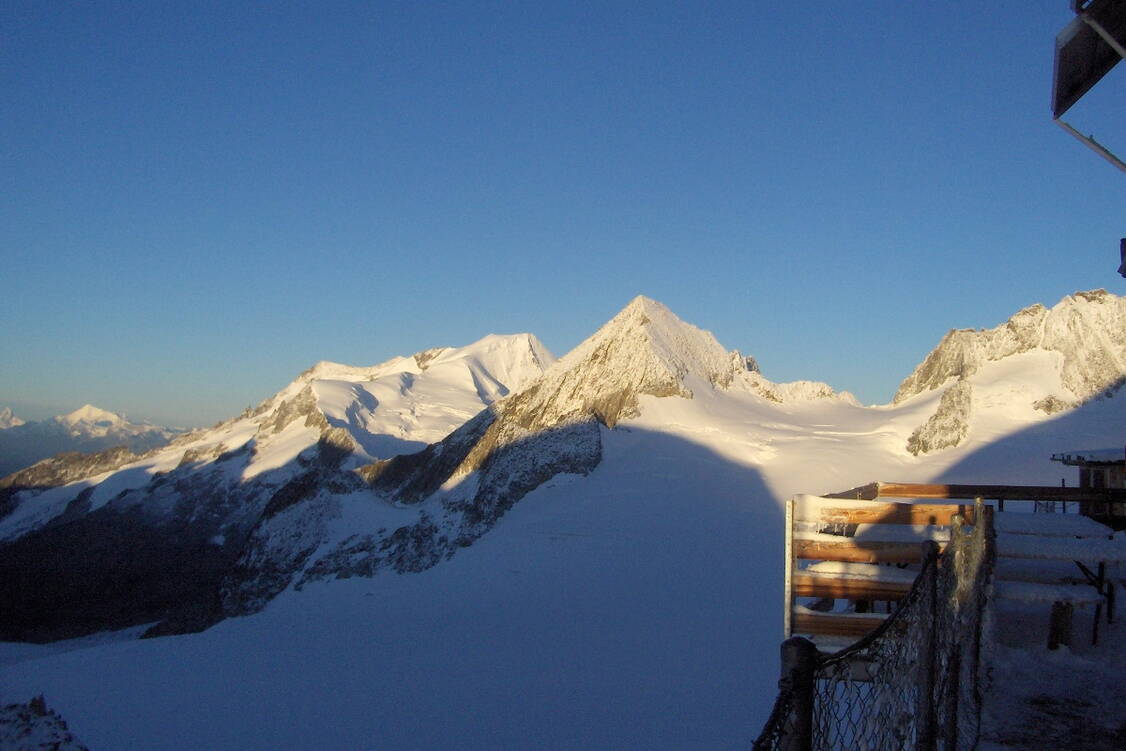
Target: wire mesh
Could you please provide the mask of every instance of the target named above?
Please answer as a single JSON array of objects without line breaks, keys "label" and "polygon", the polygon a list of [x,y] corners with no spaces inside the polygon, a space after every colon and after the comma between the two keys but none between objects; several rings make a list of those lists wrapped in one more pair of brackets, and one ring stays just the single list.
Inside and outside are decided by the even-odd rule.
[{"label": "wire mesh", "polygon": [[926,562],[909,594],[879,629],[850,647],[822,659],[816,671],[813,725],[813,747],[817,749],[862,749],[868,751],[897,750],[914,746],[916,741],[916,713],[919,701],[919,665],[930,631],[926,622],[929,618],[928,606],[934,587],[934,558]]},{"label": "wire mesh", "polygon": [[[819,656],[814,671],[811,748],[821,750],[894,751],[931,745],[951,751],[976,748],[980,732],[981,706],[987,672],[982,666],[982,631],[994,556],[989,511],[978,505],[975,520],[983,521],[968,529],[956,518],[945,554],[927,558],[909,593],[879,628],[854,644],[834,654]],[[753,749],[760,751],[790,748],[787,736],[795,725],[793,690],[784,679],[772,713]]]},{"label": "wire mesh", "polygon": [[770,716],[760,735],[753,745],[753,751],[772,751],[785,748],[784,743],[789,734],[792,727],[792,706],[793,692],[788,686],[781,687]]}]

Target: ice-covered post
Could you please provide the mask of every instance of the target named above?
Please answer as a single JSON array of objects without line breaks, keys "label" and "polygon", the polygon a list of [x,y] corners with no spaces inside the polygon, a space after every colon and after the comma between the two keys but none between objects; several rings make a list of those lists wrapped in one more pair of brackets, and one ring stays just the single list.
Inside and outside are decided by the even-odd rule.
[{"label": "ice-covered post", "polygon": [[919,623],[927,630],[921,640],[918,667],[919,671],[918,682],[916,744],[917,751],[935,751],[936,733],[935,699],[934,694],[938,615],[937,582],[938,544],[931,539],[923,542],[923,570],[920,575],[924,577],[925,588],[921,603],[923,612]]},{"label": "ice-covered post", "polygon": [[950,657],[947,669],[946,688],[946,695],[944,699],[944,711],[945,717],[943,751],[957,751],[958,745],[958,728],[959,694],[961,686],[960,670],[961,666],[960,654],[955,647]]},{"label": "ice-covered post", "polygon": [[782,750],[787,751],[811,751],[813,741],[813,709],[816,665],[818,653],[816,646],[810,641],[802,637],[792,637],[781,644],[781,671],[780,688],[791,691],[791,706],[787,732],[782,740]]}]

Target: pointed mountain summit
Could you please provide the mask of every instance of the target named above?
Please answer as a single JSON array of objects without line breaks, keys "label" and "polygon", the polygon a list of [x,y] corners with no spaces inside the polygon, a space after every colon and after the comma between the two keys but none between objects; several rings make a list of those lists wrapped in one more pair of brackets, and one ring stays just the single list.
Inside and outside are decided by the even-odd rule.
[{"label": "pointed mountain summit", "polygon": [[[666,306],[640,295],[597,331],[520,392],[502,400],[441,442],[414,456],[404,456],[366,468],[366,475],[379,490],[398,502],[416,503],[435,493],[444,484],[483,469],[482,488],[494,486],[495,472],[508,464],[496,455],[518,449],[528,464],[521,465],[519,483],[502,471],[507,495],[522,494],[559,471],[587,473],[597,465],[601,455],[598,424],[611,429],[621,420],[637,416],[640,396],[692,398],[694,388],[727,387],[737,371],[746,371],[746,360],[736,352],[726,352],[711,333],[681,321]],[[529,452],[527,447],[541,433],[551,433],[539,450]],[[507,508],[515,497],[500,503]]]},{"label": "pointed mountain summit", "polygon": [[639,295],[594,334],[565,356],[537,385],[537,394],[527,400],[526,413],[535,415],[529,428],[552,426],[572,415],[593,415],[608,427],[637,414],[638,397],[642,395],[691,397],[693,388],[709,385],[725,387],[730,384],[735,372],[747,367],[738,354],[726,351],[713,335],[681,320],[660,302]]}]

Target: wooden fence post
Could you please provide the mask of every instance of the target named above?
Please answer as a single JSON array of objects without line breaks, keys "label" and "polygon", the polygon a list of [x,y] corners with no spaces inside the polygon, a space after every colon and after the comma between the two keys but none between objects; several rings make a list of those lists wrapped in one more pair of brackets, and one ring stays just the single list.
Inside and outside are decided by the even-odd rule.
[{"label": "wooden fence post", "polygon": [[935,682],[938,605],[937,594],[937,567],[938,545],[933,539],[923,542],[923,571],[921,575],[926,577],[926,589],[922,601],[922,616],[919,623],[928,631],[921,639],[918,669],[918,690],[916,714],[916,751],[936,751],[936,723],[934,690]]},{"label": "wooden fence post", "polygon": [[1049,627],[1048,650],[1057,650],[1061,644],[1071,646],[1071,630],[1073,611],[1073,605],[1069,602],[1057,601],[1052,604]]},{"label": "wooden fence post", "polygon": [[782,748],[786,751],[811,751],[813,744],[813,716],[816,662],[818,658],[818,650],[812,642],[802,637],[792,637],[781,644],[781,675],[780,686],[790,689],[792,697],[788,731],[783,738]]}]

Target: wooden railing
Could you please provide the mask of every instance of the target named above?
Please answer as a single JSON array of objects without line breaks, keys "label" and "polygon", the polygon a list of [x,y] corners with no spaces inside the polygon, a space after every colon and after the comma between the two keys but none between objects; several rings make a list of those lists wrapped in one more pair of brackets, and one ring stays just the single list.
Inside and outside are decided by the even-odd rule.
[{"label": "wooden railing", "polygon": [[[797,495],[789,501],[787,509],[785,600],[785,637],[802,635],[838,646],[841,640],[855,640],[874,630],[911,588],[915,567],[922,560],[923,540],[934,540],[942,551],[949,537],[949,529],[956,515],[966,524],[973,525],[977,511],[972,503],[931,503],[877,502],[883,490],[926,487],[874,482],[864,488],[828,496]],[[857,500],[856,495],[869,495],[873,498]],[[992,509],[981,507],[981,513],[992,514]],[[877,612],[882,604],[884,613]]]}]

